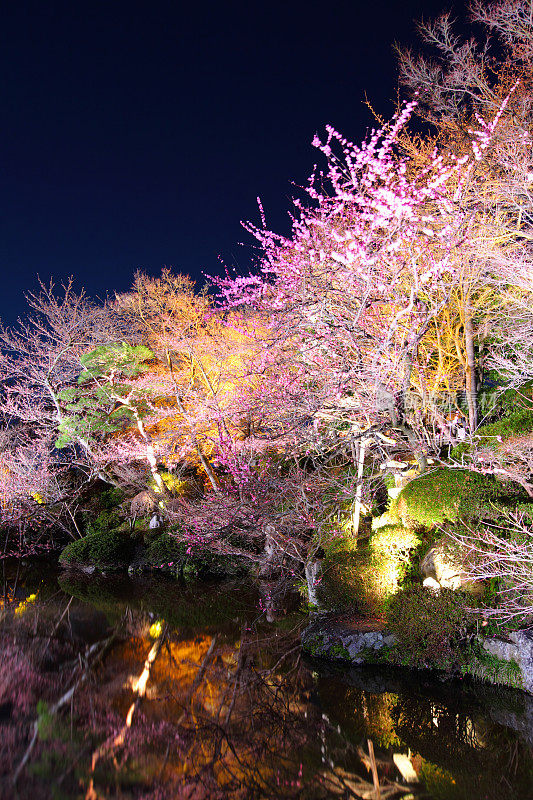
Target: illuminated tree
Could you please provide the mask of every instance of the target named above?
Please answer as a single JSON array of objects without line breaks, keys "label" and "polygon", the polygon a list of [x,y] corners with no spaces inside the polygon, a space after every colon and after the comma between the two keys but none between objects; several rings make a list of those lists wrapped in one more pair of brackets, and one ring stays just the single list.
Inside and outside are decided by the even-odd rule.
[{"label": "illuminated tree", "polygon": [[58,294],[52,284],[46,286],[42,284],[38,293],[28,295],[29,316],[19,321],[14,329],[0,329],[0,412],[2,420],[1,484],[2,502],[2,520],[6,526],[32,527],[37,531],[40,524],[75,527],[71,509],[82,486],[98,476],[109,481],[110,477],[96,465],[88,439],[80,432],[73,438],[68,451],[61,455],[54,451],[54,445],[65,416],[60,397],[62,391],[73,384],[79,374],[81,354],[109,336],[111,322],[104,309],[90,302],[83,293],[76,294],[70,280]]},{"label": "illuminated tree", "polygon": [[253,328],[235,314],[224,316],[213,307],[212,301],[206,292],[195,294],[192,280],[165,270],[158,280],[137,273],[131,293],[117,298],[117,313],[124,319],[130,321],[140,340],[149,344],[158,359],[160,380],[164,372],[169,402],[173,403],[173,411],[153,426],[154,437],[160,440],[169,464],[189,463],[200,468],[206,475],[214,491],[219,493],[219,484],[211,460],[219,439],[243,436],[243,416],[250,410],[238,401],[251,373],[248,364],[254,349]]},{"label": "illuminated tree", "polygon": [[306,207],[299,201],[291,239],[278,237],[263,227],[247,226],[260,242],[264,252],[257,275],[217,281],[228,307],[247,304],[258,310],[271,311],[268,345],[284,363],[293,359],[287,377],[299,383],[301,396],[309,396],[303,388],[313,386],[314,416],[327,406],[344,425],[353,426],[357,437],[374,425],[387,423],[406,437],[424,467],[424,455],[409,408],[411,390],[425,368],[419,362],[420,351],[431,329],[439,326],[454,293],[465,290],[465,237],[469,234],[468,211],[465,202],[475,164],[487,148],[507,103],[504,99],[492,121],[479,120],[471,151],[460,156],[432,151],[424,163],[397,153],[397,140],[415,105],[410,103],[389,126],[375,133],[359,148],[329,127],[327,142],[314,141],[328,160],[328,172],[313,179],[307,191],[313,203]]},{"label": "illuminated tree", "polygon": [[145,426],[144,419],[150,412],[150,402],[154,395],[154,380],[142,380],[148,370],[147,362],[154,358],[152,351],[144,345],[133,346],[123,342],[119,344],[101,345],[79,357],[83,370],[77,378],[78,386],[65,389],[58,395],[64,410],[55,447],[62,448],[82,438],[87,441],[97,443],[103,437],[135,427],[137,451],[147,463],[157,492],[161,494],[166,493],[163,481],[157,469],[157,459],[153,440]]},{"label": "illuminated tree", "polygon": [[[520,297],[530,289],[523,282],[529,271],[532,209],[531,180],[533,165],[531,154],[531,136],[533,26],[530,1],[526,0],[506,0],[494,3],[473,2],[470,9],[472,21],[479,24],[476,34],[464,41],[456,34],[449,13],[434,21],[420,25],[422,37],[431,50],[431,55],[417,55],[407,49],[399,52],[401,83],[418,97],[417,112],[433,124],[438,146],[462,153],[475,146],[477,120],[498,114],[505,97],[505,113],[491,139],[491,146],[482,153],[475,153],[477,162],[464,185],[465,244],[461,250],[461,267],[463,278],[458,285],[459,294],[455,305],[460,326],[457,351],[466,368],[466,391],[471,420],[476,413],[476,370],[483,350],[497,348],[500,360],[503,356],[502,347],[507,340],[512,350],[525,331],[518,321],[523,318]],[[453,349],[453,336],[449,346],[443,345],[448,355]],[[520,369],[527,371],[523,358]]]}]

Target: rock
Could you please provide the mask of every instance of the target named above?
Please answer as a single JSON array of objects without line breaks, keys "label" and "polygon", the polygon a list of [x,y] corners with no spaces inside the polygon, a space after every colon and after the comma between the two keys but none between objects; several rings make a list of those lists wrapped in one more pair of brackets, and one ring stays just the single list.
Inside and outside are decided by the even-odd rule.
[{"label": "rock", "polygon": [[[314,657],[320,657],[332,661],[340,661],[357,666],[367,663],[375,665],[379,662],[397,664],[395,660],[389,661],[387,650],[399,644],[395,636],[379,626],[379,620],[348,620],[329,614],[317,615],[301,635],[302,649]],[[521,689],[533,696],[533,629],[512,631],[506,639],[491,637],[479,637],[479,642],[486,651],[495,657],[493,666],[478,658],[469,667],[467,673],[478,680],[514,689]],[[527,719],[519,724],[527,726],[529,739],[533,742],[533,698],[529,698]],[[518,722],[511,720],[502,723],[517,729]],[[390,688],[384,689],[377,688],[376,691],[397,691]],[[351,680],[356,680],[358,673],[354,671]],[[369,678],[365,672],[364,681]],[[378,655],[385,648],[384,653]]]},{"label": "rock", "polygon": [[483,646],[485,650],[503,661],[510,662],[514,661],[518,667],[519,673],[519,680],[522,688],[529,693],[533,693],[533,629],[520,630],[509,633],[507,640],[496,637],[488,637],[481,640]]},{"label": "rock", "polygon": [[347,627],[341,622],[322,617],[317,621],[313,622],[302,634],[302,648],[314,656],[336,660],[347,661],[353,664],[362,664],[369,660],[369,654],[380,650],[384,647],[391,646],[396,642],[396,638],[384,630],[354,630]]},{"label": "rock", "polygon": [[393,761],[395,765],[405,781],[409,783],[416,783],[420,781],[414,768],[409,755],[400,753],[393,753]]},{"label": "rock", "polygon": [[130,503],[130,512],[133,517],[142,517],[155,510],[157,506],[156,502],[152,496],[148,491],[144,490],[133,497]]},{"label": "rock", "polygon": [[454,590],[460,590],[473,594],[483,593],[484,587],[482,583],[469,580],[461,559],[460,548],[444,536],[429,550],[420,563],[420,568],[423,576],[425,576],[424,585],[430,588],[448,588]]}]

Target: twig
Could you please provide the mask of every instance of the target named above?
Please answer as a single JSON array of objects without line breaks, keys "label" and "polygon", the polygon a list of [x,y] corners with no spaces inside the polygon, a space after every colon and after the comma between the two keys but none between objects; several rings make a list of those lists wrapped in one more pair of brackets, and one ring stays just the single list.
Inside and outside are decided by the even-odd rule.
[{"label": "twig", "polygon": [[380,786],[375,757],[372,739],[367,739],[368,745],[370,761],[371,768],[376,800],[381,800]]},{"label": "twig", "polygon": [[[50,707],[48,713],[54,715],[73,698],[75,692],[81,683],[86,680],[89,668],[93,667],[103,655],[116,637],[115,633],[107,639],[103,641],[103,647],[95,658],[93,663],[82,673],[74,683],[62,696],[55,704]],[[31,739],[25,753],[12,777],[12,785],[15,786],[20,774],[27,763],[30,757],[38,738],[39,726],[39,719],[36,719],[32,725],[33,731]],[[97,649],[102,642],[98,642],[90,646],[86,656],[88,656]]]},{"label": "twig", "polygon": [[[219,634],[215,634],[212,638],[209,648],[200,666],[193,682],[186,696],[184,703],[187,705],[192,699],[200,684],[203,679],[207,666],[213,652]],[[182,724],[187,713],[185,708],[178,720],[178,725]]]}]

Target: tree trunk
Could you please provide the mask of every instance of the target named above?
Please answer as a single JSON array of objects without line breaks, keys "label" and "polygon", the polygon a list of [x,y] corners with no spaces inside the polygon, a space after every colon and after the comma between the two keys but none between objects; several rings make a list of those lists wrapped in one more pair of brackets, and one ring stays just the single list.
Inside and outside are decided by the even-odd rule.
[{"label": "tree trunk", "polygon": [[465,383],[467,406],[468,404],[469,424],[470,432],[473,433],[477,427],[477,402],[476,371],[474,342],[474,333],[470,309],[467,304],[464,311],[465,317],[464,322],[466,361],[466,378]]},{"label": "tree trunk", "polygon": [[357,467],[357,480],[355,497],[353,505],[352,518],[352,535],[357,540],[360,521],[362,495],[364,462],[366,451],[366,447],[369,441],[370,440],[364,438],[360,440],[356,449]]},{"label": "tree trunk", "polygon": [[145,455],[156,487],[156,492],[164,498],[167,494],[167,489],[160,475],[157,470],[157,461],[155,457],[155,453],[151,437],[147,433],[142,421],[135,409],[132,409],[135,417],[137,428],[145,444]]}]

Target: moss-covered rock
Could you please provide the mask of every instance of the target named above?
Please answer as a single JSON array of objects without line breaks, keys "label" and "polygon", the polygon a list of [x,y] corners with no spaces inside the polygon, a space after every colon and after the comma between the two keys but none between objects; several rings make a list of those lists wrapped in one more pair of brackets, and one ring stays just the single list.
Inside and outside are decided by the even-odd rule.
[{"label": "moss-covered rock", "polygon": [[411,666],[434,666],[446,669],[450,667],[458,657],[458,649],[475,627],[475,619],[468,610],[468,601],[462,593],[447,589],[442,589],[437,593],[420,586],[413,586],[394,595],[390,601],[387,614],[389,628],[399,641],[401,649]]},{"label": "moss-covered rock", "polygon": [[90,568],[107,571],[112,570],[121,570],[127,567],[132,557],[135,546],[133,541],[128,536],[116,531],[112,531],[93,533],[72,542],[64,549],[59,558],[60,563],[65,567],[84,568]]},{"label": "moss-covered rock", "polygon": [[458,590],[477,596],[483,595],[485,591],[485,583],[481,581],[474,581],[468,578],[468,570],[465,564],[465,553],[463,548],[449,536],[445,535],[437,540],[425,554],[420,563],[420,572],[425,579],[430,578],[444,588]]},{"label": "moss-covered rock", "polygon": [[146,550],[145,559],[147,565],[154,567],[170,567],[179,564],[186,556],[186,547],[183,542],[180,542],[175,535],[163,532],[149,543]]},{"label": "moss-covered rock", "polygon": [[489,476],[485,476],[465,469],[439,468],[423,474],[413,480],[404,488],[394,504],[396,512],[406,527],[412,527],[418,524],[428,528],[461,518],[468,519],[477,517],[489,507],[491,502],[501,502],[508,499],[516,502],[519,498],[515,489]]},{"label": "moss-covered rock", "polygon": [[200,577],[205,578],[224,578],[249,574],[253,563],[245,559],[231,556],[219,556],[207,550],[191,547],[189,543],[178,535],[164,532],[151,541],[146,548],[143,562],[146,566],[159,569],[188,578]]}]

